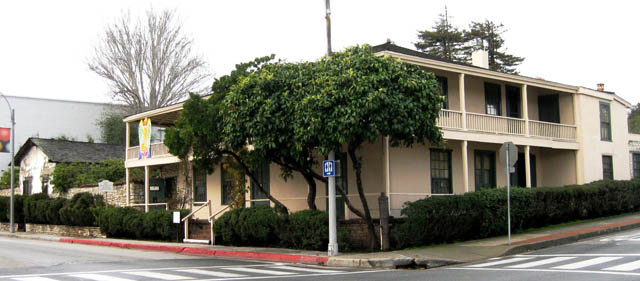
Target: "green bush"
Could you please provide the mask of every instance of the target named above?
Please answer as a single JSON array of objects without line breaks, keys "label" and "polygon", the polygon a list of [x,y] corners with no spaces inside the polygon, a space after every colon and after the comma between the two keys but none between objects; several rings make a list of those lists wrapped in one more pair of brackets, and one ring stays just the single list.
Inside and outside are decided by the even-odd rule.
[{"label": "green bush", "polygon": [[[24,201],[26,197],[27,196],[19,195],[14,195],[14,222],[17,223],[25,223],[24,208]],[[10,212],[9,205],[7,205],[6,216],[8,217],[10,216]]]},{"label": "green bush", "polygon": [[49,198],[48,194],[44,193],[39,193],[27,196],[26,196],[24,200],[24,209],[25,223],[47,224],[46,212],[48,208],[48,202]]},{"label": "green bush", "polygon": [[276,212],[275,209],[265,206],[248,208],[239,208],[228,211],[215,221],[213,227],[214,231],[222,237],[222,243],[230,245],[245,246],[273,246],[279,244],[278,233],[284,229],[283,225],[286,221],[286,217]]},{"label": "green bush", "polygon": [[8,197],[0,196],[0,222],[9,222],[9,214],[8,216],[9,210],[10,198]]},{"label": "green bush", "polygon": [[58,193],[66,193],[71,187],[89,184],[96,184],[104,179],[114,182],[123,180],[125,176],[124,160],[112,159],[114,160],[107,160],[101,163],[92,164],[82,163],[61,163],[57,164],[53,173],[53,178],[51,182],[54,186],[54,191]]},{"label": "green bush", "polygon": [[[483,238],[507,234],[507,215],[506,188],[484,190],[460,195],[444,196],[436,196],[405,204],[401,214],[406,217],[404,224],[398,226],[394,239],[397,243],[396,247],[400,248]],[[559,187],[523,188],[511,188],[511,211],[512,231],[517,232],[527,229],[572,221],[613,215],[640,210],[640,179],[630,181],[599,181],[588,184]]]},{"label": "green bush", "polygon": [[[98,211],[97,219],[97,223],[103,233],[109,237],[152,240],[173,240],[176,236],[176,231],[179,231],[179,227],[172,223],[172,215],[173,211],[160,210],[152,211],[145,213],[134,208],[130,207],[108,207]],[[181,217],[188,215],[188,210],[181,210]]]},{"label": "green bush", "polygon": [[285,246],[296,249],[319,250],[327,249],[328,241],[328,235],[329,231],[328,222],[328,217],[327,213],[321,211],[308,209],[296,212],[288,216],[286,225],[279,234],[281,239]]},{"label": "green bush", "polygon": [[66,202],[59,212],[60,216],[60,220],[64,225],[77,226],[92,226],[96,225],[96,215],[97,209],[105,206],[104,200],[102,195],[94,195],[90,193],[79,193],[74,195],[71,199]]}]

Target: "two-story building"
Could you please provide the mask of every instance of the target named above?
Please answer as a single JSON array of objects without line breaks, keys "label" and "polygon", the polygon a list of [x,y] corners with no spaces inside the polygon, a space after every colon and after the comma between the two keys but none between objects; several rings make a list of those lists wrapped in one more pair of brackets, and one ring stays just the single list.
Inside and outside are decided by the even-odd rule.
[{"label": "two-story building", "polygon": [[[444,148],[420,145],[392,148],[383,136],[375,143],[364,145],[362,153],[364,166],[363,181],[373,214],[377,216],[376,198],[383,192],[390,196],[390,214],[398,217],[404,203],[431,196],[444,196],[497,187],[506,186],[506,176],[498,158],[498,150],[504,142],[511,141],[518,146],[518,160],[510,181],[513,186],[529,187],[580,184],[603,179],[630,179],[636,168],[640,174],[640,154],[630,153],[630,135],[627,131],[627,113],[631,105],[614,93],[605,91],[602,86],[598,90],[488,70],[486,58],[474,57],[474,66],[449,62],[412,50],[387,43],[372,48],[377,55],[395,57],[402,61],[416,65],[436,75],[447,101],[442,108],[438,122],[446,143]],[[166,204],[166,195],[191,189],[193,204],[198,205],[210,201],[213,210],[222,210],[228,203],[227,195],[228,173],[218,166],[213,174],[191,169],[191,165],[168,153],[166,146],[159,140],[150,146],[152,158],[138,159],[138,147],[127,147],[126,169],[144,169],[147,175],[157,169],[156,178],[148,178],[145,187],[145,202],[129,202],[130,205],[150,207]],[[270,193],[293,211],[306,208],[306,183],[299,173],[285,182],[280,176],[280,168],[274,163],[261,168],[260,178]],[[178,117],[183,104],[178,104],[127,117],[124,121],[128,125],[149,117],[154,126],[170,127]],[[358,206],[355,178],[350,162],[342,153],[338,153],[343,171],[336,183],[347,188],[354,204]],[[264,204],[269,202],[248,183],[247,204]],[[323,183],[318,182],[317,206],[324,210],[326,205],[326,190]],[[339,217],[355,218],[339,199],[338,203]],[[185,174],[193,178],[191,186],[185,186]],[[164,196],[154,196],[152,192],[159,192]],[[640,149],[640,135],[637,140]]]}]

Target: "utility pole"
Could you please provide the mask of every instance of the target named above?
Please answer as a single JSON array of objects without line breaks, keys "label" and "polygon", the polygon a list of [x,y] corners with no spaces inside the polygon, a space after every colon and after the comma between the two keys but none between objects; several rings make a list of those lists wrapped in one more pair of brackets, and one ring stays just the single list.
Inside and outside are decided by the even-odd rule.
[{"label": "utility pole", "polygon": [[[336,208],[336,202],[335,177],[331,176],[332,177],[328,177],[328,198],[329,204],[328,208],[329,218],[329,233],[328,256],[334,256],[338,255],[337,231]],[[325,0],[326,9],[326,13],[325,20],[326,18],[327,47],[327,56],[332,56],[331,41],[331,28],[330,13],[331,15],[330,6],[330,0]],[[330,151],[328,155],[328,161],[335,161],[335,151]]]},{"label": "utility pole", "polygon": [[8,106],[10,111],[11,127],[11,156],[10,179],[10,233],[15,233],[14,218],[14,169],[15,163],[14,165],[15,151],[15,111],[11,106],[7,98],[4,94],[0,92],[0,94],[6,102]]}]

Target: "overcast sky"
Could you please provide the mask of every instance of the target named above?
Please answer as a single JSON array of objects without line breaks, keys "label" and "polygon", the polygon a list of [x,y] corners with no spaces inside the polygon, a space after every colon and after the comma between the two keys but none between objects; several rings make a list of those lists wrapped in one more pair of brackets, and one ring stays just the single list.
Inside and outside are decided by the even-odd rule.
[{"label": "overcast sky", "polygon": [[[101,102],[109,102],[107,83],[88,70],[86,62],[91,56],[105,26],[127,11],[131,11],[132,15],[142,15],[146,9],[175,9],[186,34],[194,39],[194,50],[206,59],[214,77],[224,75],[234,68],[234,64],[273,53],[289,61],[312,60],[319,58],[326,52],[326,40],[324,14],[324,0],[260,1],[229,0],[225,1],[60,1],[2,1],[0,3],[0,92],[9,95]],[[431,28],[446,4],[456,26],[466,28],[471,21],[491,20],[502,23],[509,29],[503,36],[510,53],[527,58],[518,69],[524,75],[568,84],[595,88],[597,82],[605,83],[605,89],[616,93],[633,104],[640,102],[637,83],[640,60],[640,50],[638,6],[634,1],[553,1],[388,1],[332,0],[332,31],[334,51],[356,44],[382,44],[389,38],[402,47],[413,48],[418,30]]]}]

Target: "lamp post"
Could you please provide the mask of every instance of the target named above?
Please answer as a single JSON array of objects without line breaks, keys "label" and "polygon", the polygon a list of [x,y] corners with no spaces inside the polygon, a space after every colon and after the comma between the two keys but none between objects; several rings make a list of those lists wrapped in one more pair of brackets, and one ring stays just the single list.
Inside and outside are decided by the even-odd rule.
[{"label": "lamp post", "polygon": [[10,180],[10,232],[15,234],[14,219],[14,172],[15,140],[15,111],[11,106],[6,96],[1,92],[0,94],[4,99],[9,107],[11,123],[11,157]]},{"label": "lamp post", "polygon": [[[335,177],[332,176],[327,178],[328,182],[328,202],[329,224],[329,233],[328,256],[334,256],[338,255],[337,227],[336,214],[336,196]],[[326,13],[325,16],[326,22],[327,44],[327,56],[332,56],[331,42],[330,5],[330,0],[325,0]],[[335,160],[335,151],[330,151],[327,158],[330,162]],[[335,165],[334,168],[335,171]]]}]

